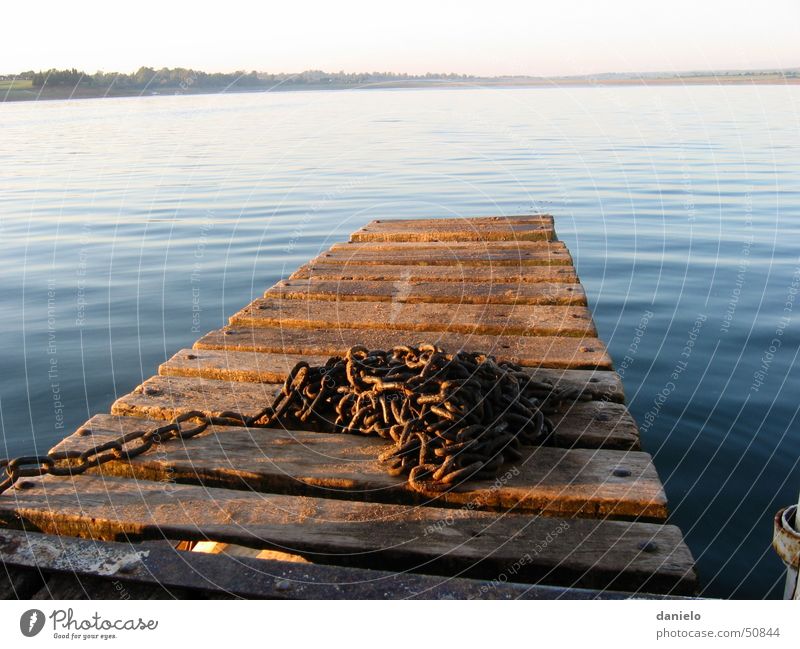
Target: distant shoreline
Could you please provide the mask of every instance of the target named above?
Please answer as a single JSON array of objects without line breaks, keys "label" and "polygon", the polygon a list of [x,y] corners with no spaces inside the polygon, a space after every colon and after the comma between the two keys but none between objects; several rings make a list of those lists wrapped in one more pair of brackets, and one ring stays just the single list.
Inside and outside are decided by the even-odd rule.
[{"label": "distant shoreline", "polygon": [[153,91],[82,86],[77,87],[57,86],[48,88],[0,89],[0,103],[30,101],[189,95],[291,92],[330,90],[351,90],[447,88],[534,88],[672,86],[773,85],[800,85],[800,77],[788,77],[778,74],[757,74],[730,76],[698,75],[680,77],[639,77],[587,79],[583,78],[525,79],[506,78],[465,80],[406,80],[388,81],[365,84],[329,83],[279,83],[272,87],[256,86],[237,86],[193,88],[168,87]]}]

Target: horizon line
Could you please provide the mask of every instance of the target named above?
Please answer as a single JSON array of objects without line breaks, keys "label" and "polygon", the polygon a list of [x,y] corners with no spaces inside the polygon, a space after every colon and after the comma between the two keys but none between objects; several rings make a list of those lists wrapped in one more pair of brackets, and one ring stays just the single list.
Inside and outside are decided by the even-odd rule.
[{"label": "horizon line", "polygon": [[183,66],[172,67],[162,66],[157,68],[145,65],[129,72],[114,70],[108,71],[101,69],[91,72],[73,67],[40,69],[36,70],[32,69],[11,73],[0,73],[0,77],[15,77],[32,72],[41,74],[53,71],[62,71],[75,70],[87,76],[100,73],[108,75],[115,74],[134,74],[142,69],[149,69],[157,73],[162,70],[183,70],[208,74],[262,74],[276,76],[299,76],[310,72],[334,75],[377,75],[402,76],[414,78],[458,76],[473,79],[487,80],[508,79],[530,79],[545,80],[568,79],[587,79],[596,77],[620,75],[632,77],[702,75],[729,74],[733,73],[744,74],[776,74],[800,72],[800,64],[793,66],[774,68],[721,68],[701,69],[634,71],[608,71],[577,74],[556,75],[516,74],[478,75],[469,73],[449,72],[426,72],[416,73],[372,70],[374,71],[331,71],[320,68],[310,68],[297,72],[270,72],[266,70],[252,70],[239,69],[227,71],[210,71]]}]

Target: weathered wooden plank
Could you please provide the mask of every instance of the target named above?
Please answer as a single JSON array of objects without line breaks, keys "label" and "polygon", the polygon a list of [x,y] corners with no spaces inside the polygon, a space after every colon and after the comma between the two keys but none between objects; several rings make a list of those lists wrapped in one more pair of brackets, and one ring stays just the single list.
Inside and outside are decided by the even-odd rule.
[{"label": "weathered wooden plank", "polygon": [[533,306],[521,304],[496,305],[454,304],[445,306],[425,303],[414,304],[382,302],[333,302],[325,300],[292,300],[258,298],[229,318],[231,326],[258,327],[295,327],[317,329],[373,329],[407,331],[439,331],[496,335],[539,336],[597,336],[590,311],[586,307],[572,306]]},{"label": "weathered wooden plank", "polygon": [[391,219],[376,219],[369,222],[366,226],[378,229],[404,229],[434,231],[438,229],[490,226],[501,224],[523,225],[528,224],[537,224],[554,225],[554,217],[549,214],[521,214],[517,215],[494,215],[470,217],[451,217]]},{"label": "weathered wooden plank", "polygon": [[[116,415],[169,420],[178,415],[196,410],[202,410],[217,415],[225,411],[235,411],[247,416],[254,416],[273,400],[279,384],[232,382],[173,376],[153,376],[130,393],[121,397],[112,405],[111,412]],[[638,429],[624,405],[600,401],[589,401],[572,404],[565,413],[552,417],[555,425],[554,444],[565,447],[606,448],[628,450],[638,450]]]},{"label": "weathered wooden plank", "polygon": [[379,281],[394,281],[481,282],[494,284],[503,283],[572,282],[577,284],[578,278],[573,266],[529,266],[517,267],[495,266],[472,267],[454,266],[423,266],[377,265],[366,266],[335,262],[329,263],[314,261],[302,266],[290,276],[290,279],[306,279],[310,278],[335,281],[344,280]]},{"label": "weathered wooden plank", "polygon": [[536,240],[551,239],[555,236],[551,219],[536,217],[480,217],[476,219],[429,219],[413,221],[374,220],[351,235],[351,241],[438,241]]},{"label": "weathered wooden plank", "polygon": [[383,301],[399,303],[478,304],[560,305],[565,306],[587,306],[586,296],[580,284],[559,283],[495,284],[480,282],[435,282],[403,281],[353,281],[347,280],[329,281],[315,280],[283,280],[264,293],[266,298],[285,299],[341,301]]},{"label": "weathered wooden plank", "polygon": [[226,411],[244,412],[249,416],[254,416],[265,406],[271,404],[280,386],[276,384],[217,381],[206,379],[156,376],[147,380],[130,393],[119,398],[112,405],[112,413],[137,417],[148,417],[168,420],[187,412],[198,410],[217,416]]},{"label": "weathered wooden plank", "polygon": [[462,349],[472,351],[478,350],[521,365],[551,368],[578,369],[612,368],[612,362],[602,341],[593,337],[512,336],[508,335],[497,336],[436,331],[404,333],[393,330],[336,328],[320,330],[286,327],[271,328],[259,327],[254,328],[237,326],[224,328],[210,332],[198,340],[193,347],[200,349],[217,349],[310,355],[326,355],[343,354],[354,345],[364,345],[374,349],[389,349],[397,344],[431,342],[439,345],[452,353]]},{"label": "weathered wooden plank", "polygon": [[469,253],[479,251],[496,251],[544,252],[556,250],[568,250],[564,242],[554,241],[446,241],[412,242],[384,241],[360,242],[336,242],[331,245],[329,251],[357,253],[387,251],[410,252],[420,252],[450,255],[456,257],[463,252]]},{"label": "weathered wooden plank", "polygon": [[173,484],[166,490],[164,484],[102,476],[81,475],[74,478],[41,477],[28,479],[29,487],[0,498],[0,521],[35,531],[110,540],[120,537],[210,540],[291,552],[318,563],[348,565],[492,579],[502,574],[514,581],[690,594],[697,587],[692,557],[677,528],[669,525],[587,519],[562,519],[472,511],[465,508],[449,509],[383,504],[258,493],[200,486]]},{"label": "weathered wooden plank", "polygon": [[128,581],[124,584],[119,578],[97,577],[76,572],[68,573],[49,573],[43,587],[30,599],[39,600],[162,600],[177,599],[233,599],[234,596],[222,590],[207,589],[203,590],[193,590],[176,587],[167,587],[160,584],[155,579],[147,583],[139,583]]},{"label": "weathered wooden plank", "polygon": [[[198,483],[212,486],[292,494],[406,504],[418,504],[559,515],[666,520],[667,500],[650,456],[644,453],[526,446],[522,459],[506,465],[495,479],[470,481],[445,493],[424,496],[410,489],[405,477],[389,475],[377,459],[389,444],[381,438],[274,429],[215,426],[186,443],[168,443],[130,461],[112,462],[93,469],[93,473],[165,482]],[[81,427],[81,433],[71,435],[53,449],[83,451],[111,439],[143,428],[143,419],[98,414]],[[163,422],[147,420],[147,427],[156,427]]]},{"label": "weathered wooden plank", "polygon": [[351,265],[407,265],[430,266],[456,266],[471,267],[502,266],[518,268],[525,268],[529,266],[539,266],[572,265],[572,257],[562,242],[554,242],[541,249],[506,249],[497,250],[487,249],[477,244],[475,250],[417,250],[361,251],[357,249],[333,250],[319,254],[311,263],[329,263],[333,262]]},{"label": "weathered wooden plank", "polygon": [[329,359],[329,355],[311,355],[230,351],[210,349],[182,349],[158,367],[158,373],[163,376],[195,377],[228,381],[241,381],[271,383],[278,383],[285,380],[290,370],[301,360],[313,365],[323,365]]},{"label": "weathered wooden plank", "polygon": [[[26,571],[39,577],[36,591],[42,586],[40,571],[53,575],[66,573],[91,584],[89,592],[96,599],[109,585],[113,587],[111,598],[135,599],[151,597],[149,590],[195,600],[212,592],[247,598],[330,600],[345,599],[548,599],[647,599],[647,594],[570,588],[401,573],[308,563],[298,564],[192,551],[176,553],[174,549],[138,544],[91,540],[6,529],[0,532],[0,560],[7,565],[9,571]],[[106,584],[106,588],[97,588],[94,579]],[[27,600],[33,593],[33,589],[20,597]]]},{"label": "weathered wooden plank", "polygon": [[640,442],[638,426],[628,410],[623,404],[604,401],[593,401],[573,404],[563,413],[552,418],[556,426],[554,433],[554,444],[561,447],[573,447],[602,448],[624,450],[640,450]]},{"label": "weathered wooden plank", "polygon": [[[295,354],[274,354],[249,351],[244,352],[212,349],[185,349],[179,351],[159,367],[159,374],[163,376],[173,376],[196,377],[221,380],[275,383],[284,381],[289,371],[300,361],[305,361],[312,365],[323,365],[330,356],[307,356]],[[621,379],[616,372],[605,370],[571,370],[536,368],[524,368],[535,381],[551,383],[556,386],[567,388],[581,388],[595,399],[622,403],[625,397]]]}]

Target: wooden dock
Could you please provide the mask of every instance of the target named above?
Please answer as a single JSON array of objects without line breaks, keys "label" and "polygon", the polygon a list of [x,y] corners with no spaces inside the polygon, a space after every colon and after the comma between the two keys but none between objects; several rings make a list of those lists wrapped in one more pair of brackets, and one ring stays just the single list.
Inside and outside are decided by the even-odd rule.
[{"label": "wooden dock", "polygon": [[375,459],[387,442],[374,437],[216,425],[194,439],[168,441],[133,459],[110,461],[82,475],[27,477],[0,497],[0,555],[6,566],[5,596],[68,597],[116,597],[121,584],[132,597],[452,597],[505,598],[670,596],[696,593],[694,562],[678,528],[667,524],[666,496],[650,456],[641,452],[637,426],[624,404],[623,386],[595,326],[566,245],[557,241],[551,216],[506,218],[373,221],[305,265],[230,318],[230,325],[207,334],[160,366],[158,373],[57,445],[52,451],[84,450],[131,431],[151,428],[187,412],[256,414],[269,403],[290,369],[301,359],[317,365],[357,344],[380,350],[404,343],[433,342],[451,352],[462,349],[483,351],[520,364],[540,380],[586,388],[593,400],[575,403],[555,420],[554,446],[528,447],[525,456],[494,480],[468,482],[442,494],[424,495],[410,489],[404,477],[389,476]]}]

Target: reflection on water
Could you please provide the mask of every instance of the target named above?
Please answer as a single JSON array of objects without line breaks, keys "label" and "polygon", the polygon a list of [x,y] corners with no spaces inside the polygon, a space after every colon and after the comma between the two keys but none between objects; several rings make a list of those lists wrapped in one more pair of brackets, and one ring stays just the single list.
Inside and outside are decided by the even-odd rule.
[{"label": "reflection on water", "polygon": [[551,212],[575,259],[599,327],[625,380],[629,402],[669,494],[673,521],[685,530],[709,596],[778,596],[782,568],[770,549],[771,516],[778,507],[795,501],[800,483],[800,434],[795,423],[800,377],[794,362],[798,347],[800,161],[798,87],[727,87],[387,90],[114,99],[0,105],[0,249],[3,263],[0,398],[6,454],[41,452],[154,372],[156,365],[195,340],[305,260],[373,218],[434,217]]}]

